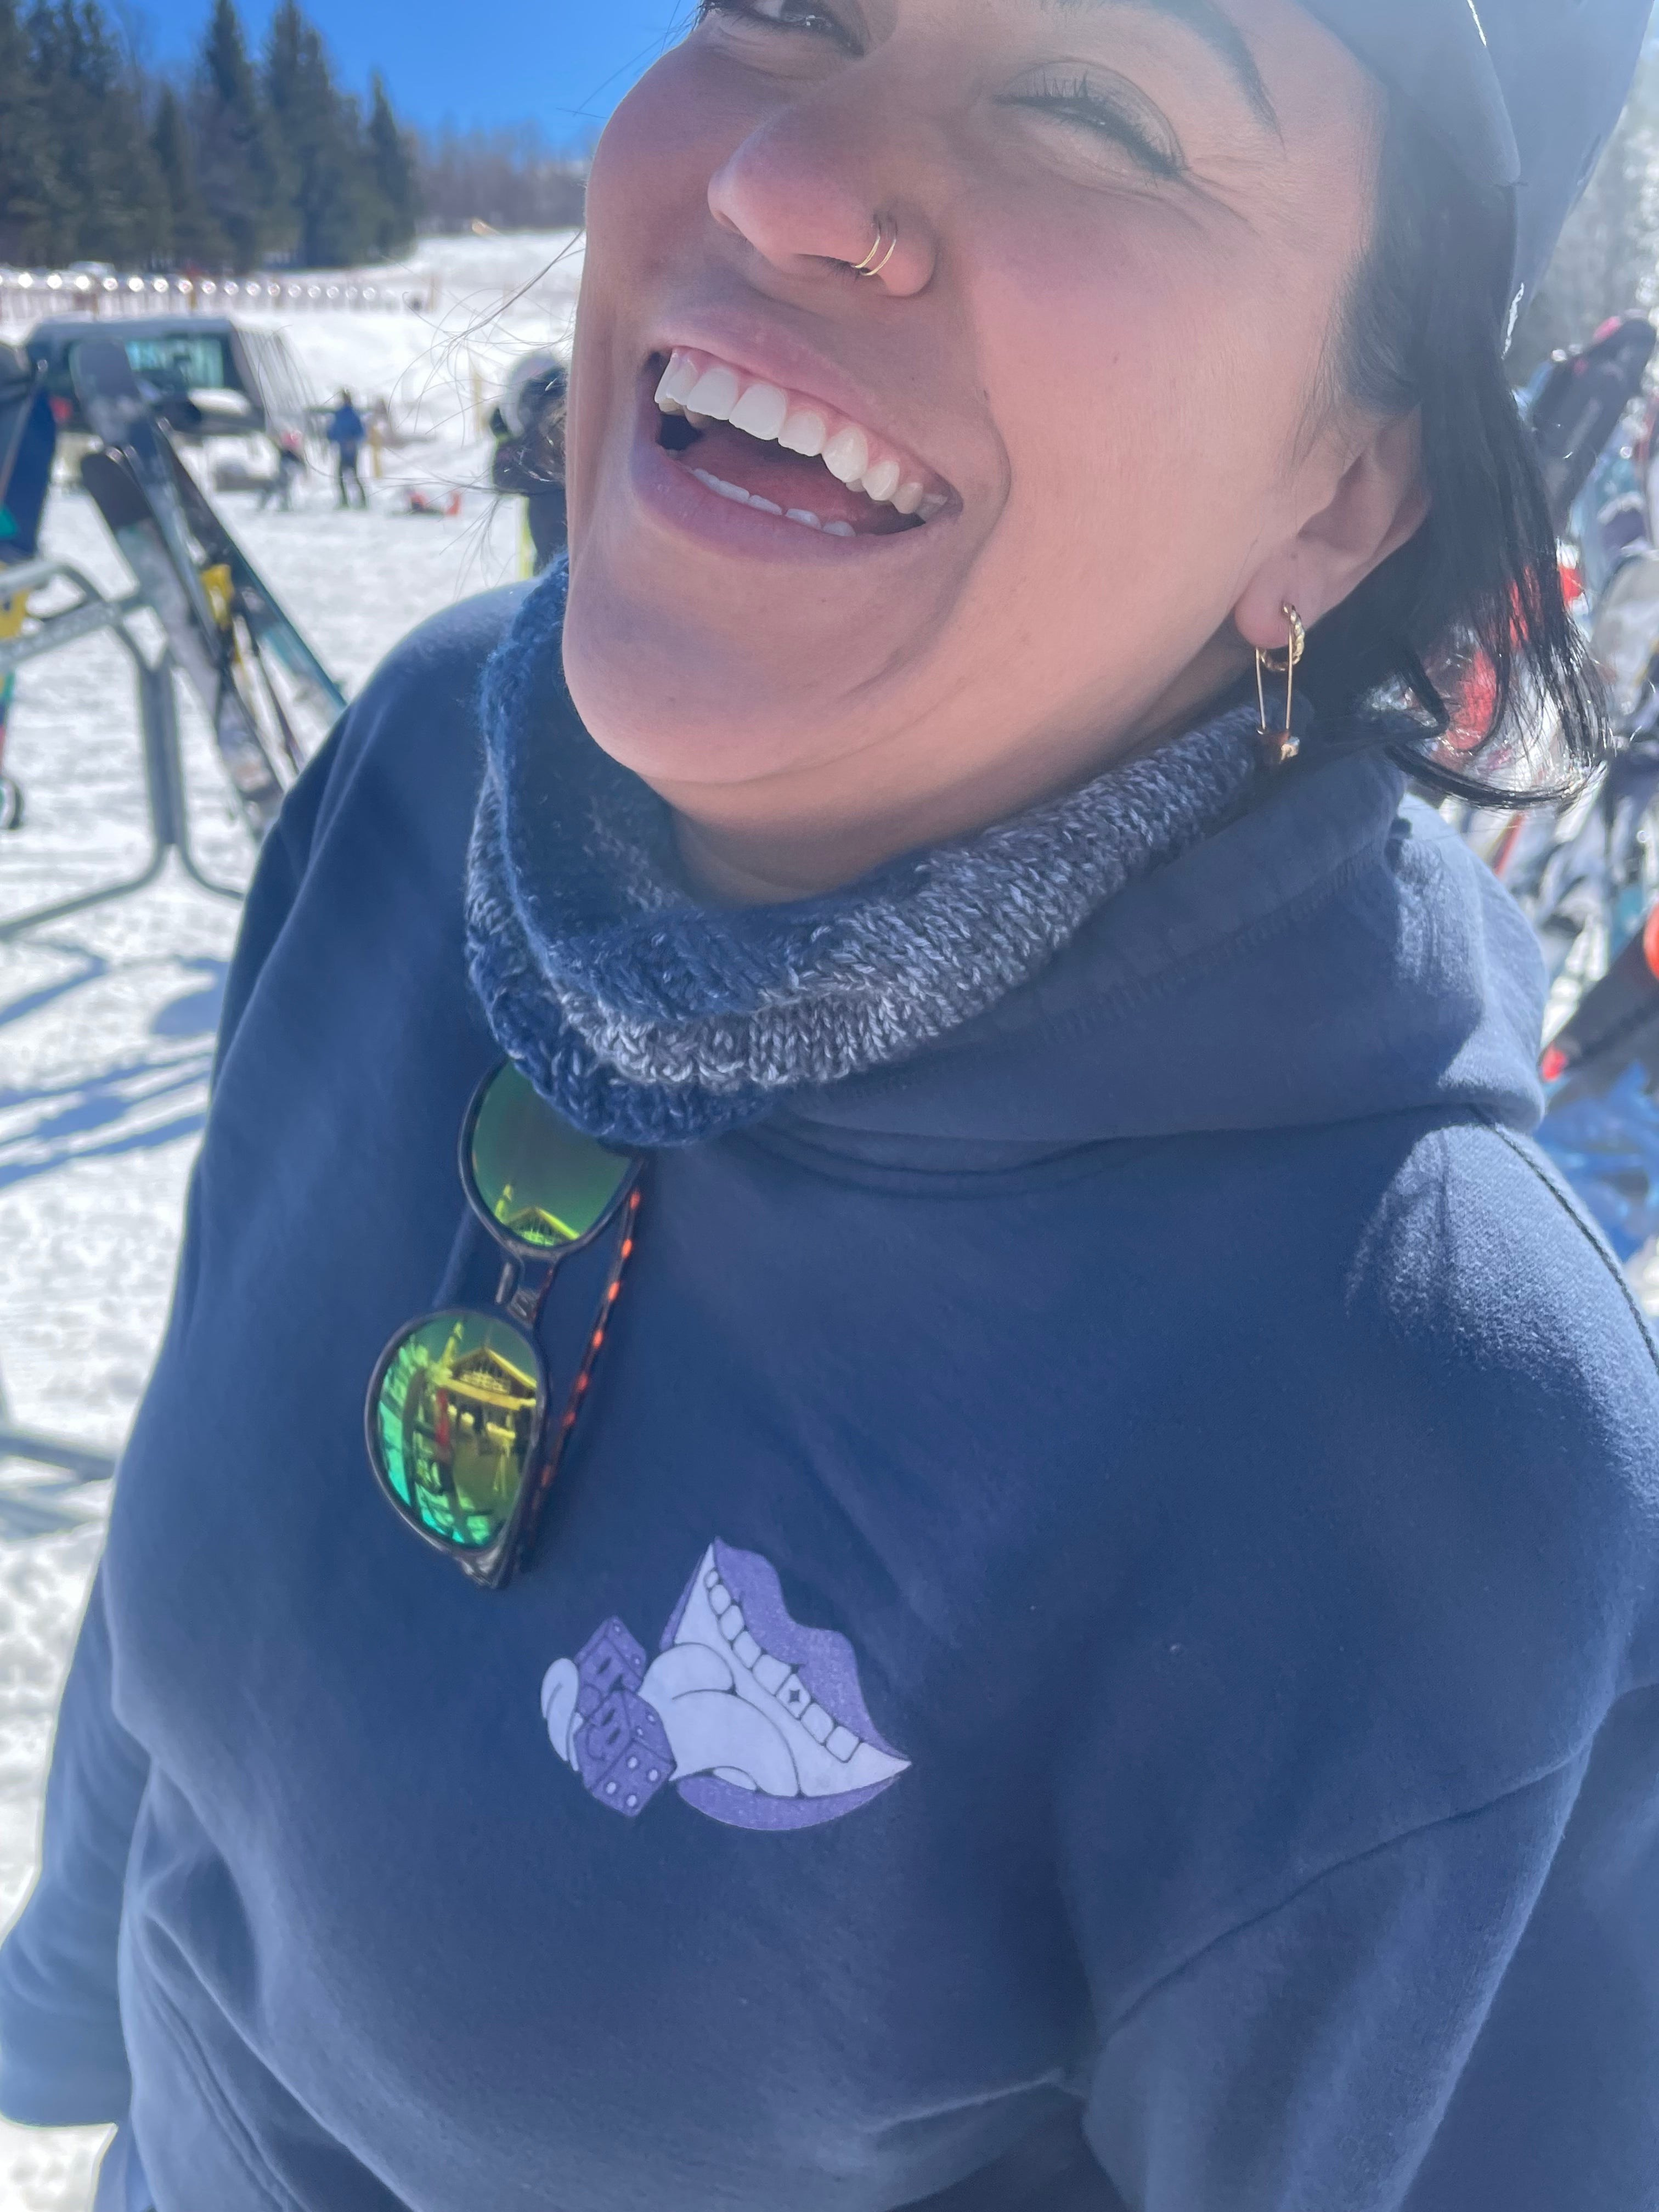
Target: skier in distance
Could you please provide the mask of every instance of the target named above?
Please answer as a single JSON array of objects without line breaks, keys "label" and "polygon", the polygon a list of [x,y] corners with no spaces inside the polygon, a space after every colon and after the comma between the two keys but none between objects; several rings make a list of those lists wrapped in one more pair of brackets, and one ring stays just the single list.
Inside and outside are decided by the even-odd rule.
[{"label": "skier in distance", "polygon": [[359,507],[367,507],[367,495],[359,473],[359,458],[366,434],[365,425],[349,390],[342,390],[337,405],[331,419],[327,433],[328,441],[336,447],[338,505],[343,509],[355,503]]}]

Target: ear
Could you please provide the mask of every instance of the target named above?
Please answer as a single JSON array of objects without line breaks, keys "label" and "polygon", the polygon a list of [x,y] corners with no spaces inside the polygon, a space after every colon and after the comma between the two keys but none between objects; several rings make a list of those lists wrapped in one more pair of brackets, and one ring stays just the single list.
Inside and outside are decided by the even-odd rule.
[{"label": "ear", "polygon": [[1271,549],[1255,568],[1235,610],[1235,624],[1246,643],[1262,650],[1283,650],[1285,640],[1285,607],[1294,606],[1310,630],[1416,533],[1429,511],[1429,500],[1422,479],[1420,421],[1417,413],[1376,422],[1360,449],[1343,467],[1331,497],[1305,520],[1294,537]]}]

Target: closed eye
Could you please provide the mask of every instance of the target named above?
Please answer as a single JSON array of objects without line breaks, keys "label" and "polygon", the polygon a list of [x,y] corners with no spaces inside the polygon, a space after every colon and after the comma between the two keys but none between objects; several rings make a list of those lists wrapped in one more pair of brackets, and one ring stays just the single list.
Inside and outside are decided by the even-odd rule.
[{"label": "closed eye", "polygon": [[1163,116],[1124,79],[1057,68],[1044,70],[1034,81],[1000,96],[998,105],[1020,109],[1075,126],[1128,153],[1148,173],[1167,181],[1176,181],[1188,172],[1180,143]]}]

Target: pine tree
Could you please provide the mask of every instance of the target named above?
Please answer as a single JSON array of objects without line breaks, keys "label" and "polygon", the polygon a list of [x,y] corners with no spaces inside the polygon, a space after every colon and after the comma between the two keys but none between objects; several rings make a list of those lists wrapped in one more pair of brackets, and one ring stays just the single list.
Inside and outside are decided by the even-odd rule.
[{"label": "pine tree", "polygon": [[368,130],[368,155],[375,192],[374,245],[379,258],[388,258],[404,252],[414,242],[418,210],[418,191],[416,150],[410,135],[398,125],[383,78],[377,71],[373,79],[373,104]]},{"label": "pine tree", "polygon": [[143,123],[141,92],[100,0],[37,0],[28,19],[32,69],[57,161],[45,231],[47,252],[52,259],[95,258],[138,266],[149,258],[165,224],[163,191]]},{"label": "pine tree", "polygon": [[463,231],[476,218],[500,229],[550,229],[580,227],[584,218],[586,164],[574,155],[551,148],[537,125],[457,132],[451,127],[419,146],[418,194],[422,220],[441,232]]},{"label": "pine tree", "polygon": [[373,193],[358,104],[339,91],[323,40],[294,0],[283,0],[272,19],[265,61],[265,93],[288,177],[296,259],[306,267],[349,266],[368,258],[373,249]]},{"label": "pine tree", "polygon": [[73,20],[66,23],[53,0],[34,0],[26,20],[29,73],[35,112],[52,157],[50,168],[42,170],[40,184],[40,211],[34,228],[34,253],[42,262],[64,263],[76,257],[82,218],[82,197],[75,178],[85,128],[74,106],[70,49]]},{"label": "pine tree", "polygon": [[358,101],[340,88],[324,42],[295,0],[283,0],[273,21],[262,74],[252,64],[235,0],[215,0],[190,85],[182,92],[146,81],[105,9],[110,0],[0,0],[0,258],[52,264],[85,258],[133,268],[173,260],[210,268],[256,268],[270,252],[292,250],[308,266],[349,265],[402,250],[413,236],[419,201],[418,150],[377,76],[367,126]]},{"label": "pine tree", "polygon": [[183,105],[170,85],[160,91],[150,141],[164,197],[165,234],[154,240],[152,253],[167,258],[173,264],[213,269],[224,266],[228,255],[227,238],[208,209],[199,185],[194,150]]},{"label": "pine tree", "polygon": [[191,104],[197,167],[203,198],[222,236],[220,252],[240,273],[258,267],[267,252],[292,244],[291,227],[285,215],[281,166],[234,0],[215,0],[198,63]]},{"label": "pine tree", "polygon": [[57,168],[40,90],[30,64],[30,40],[14,0],[0,0],[0,261],[27,264],[48,258],[52,210],[58,193]]}]

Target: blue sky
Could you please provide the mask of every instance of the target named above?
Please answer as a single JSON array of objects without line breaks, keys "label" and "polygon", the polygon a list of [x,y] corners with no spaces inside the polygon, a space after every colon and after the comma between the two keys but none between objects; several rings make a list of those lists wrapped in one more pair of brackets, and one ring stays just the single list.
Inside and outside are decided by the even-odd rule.
[{"label": "blue sky", "polygon": [[[310,0],[307,10],[322,30],[348,82],[361,88],[375,66],[385,70],[397,105],[406,118],[422,126],[512,123],[534,117],[556,144],[591,138],[617,100],[689,10],[689,0]],[[153,60],[163,65],[189,54],[208,12],[207,0],[137,0]],[[258,41],[270,13],[270,0],[243,0],[244,20]]]}]

